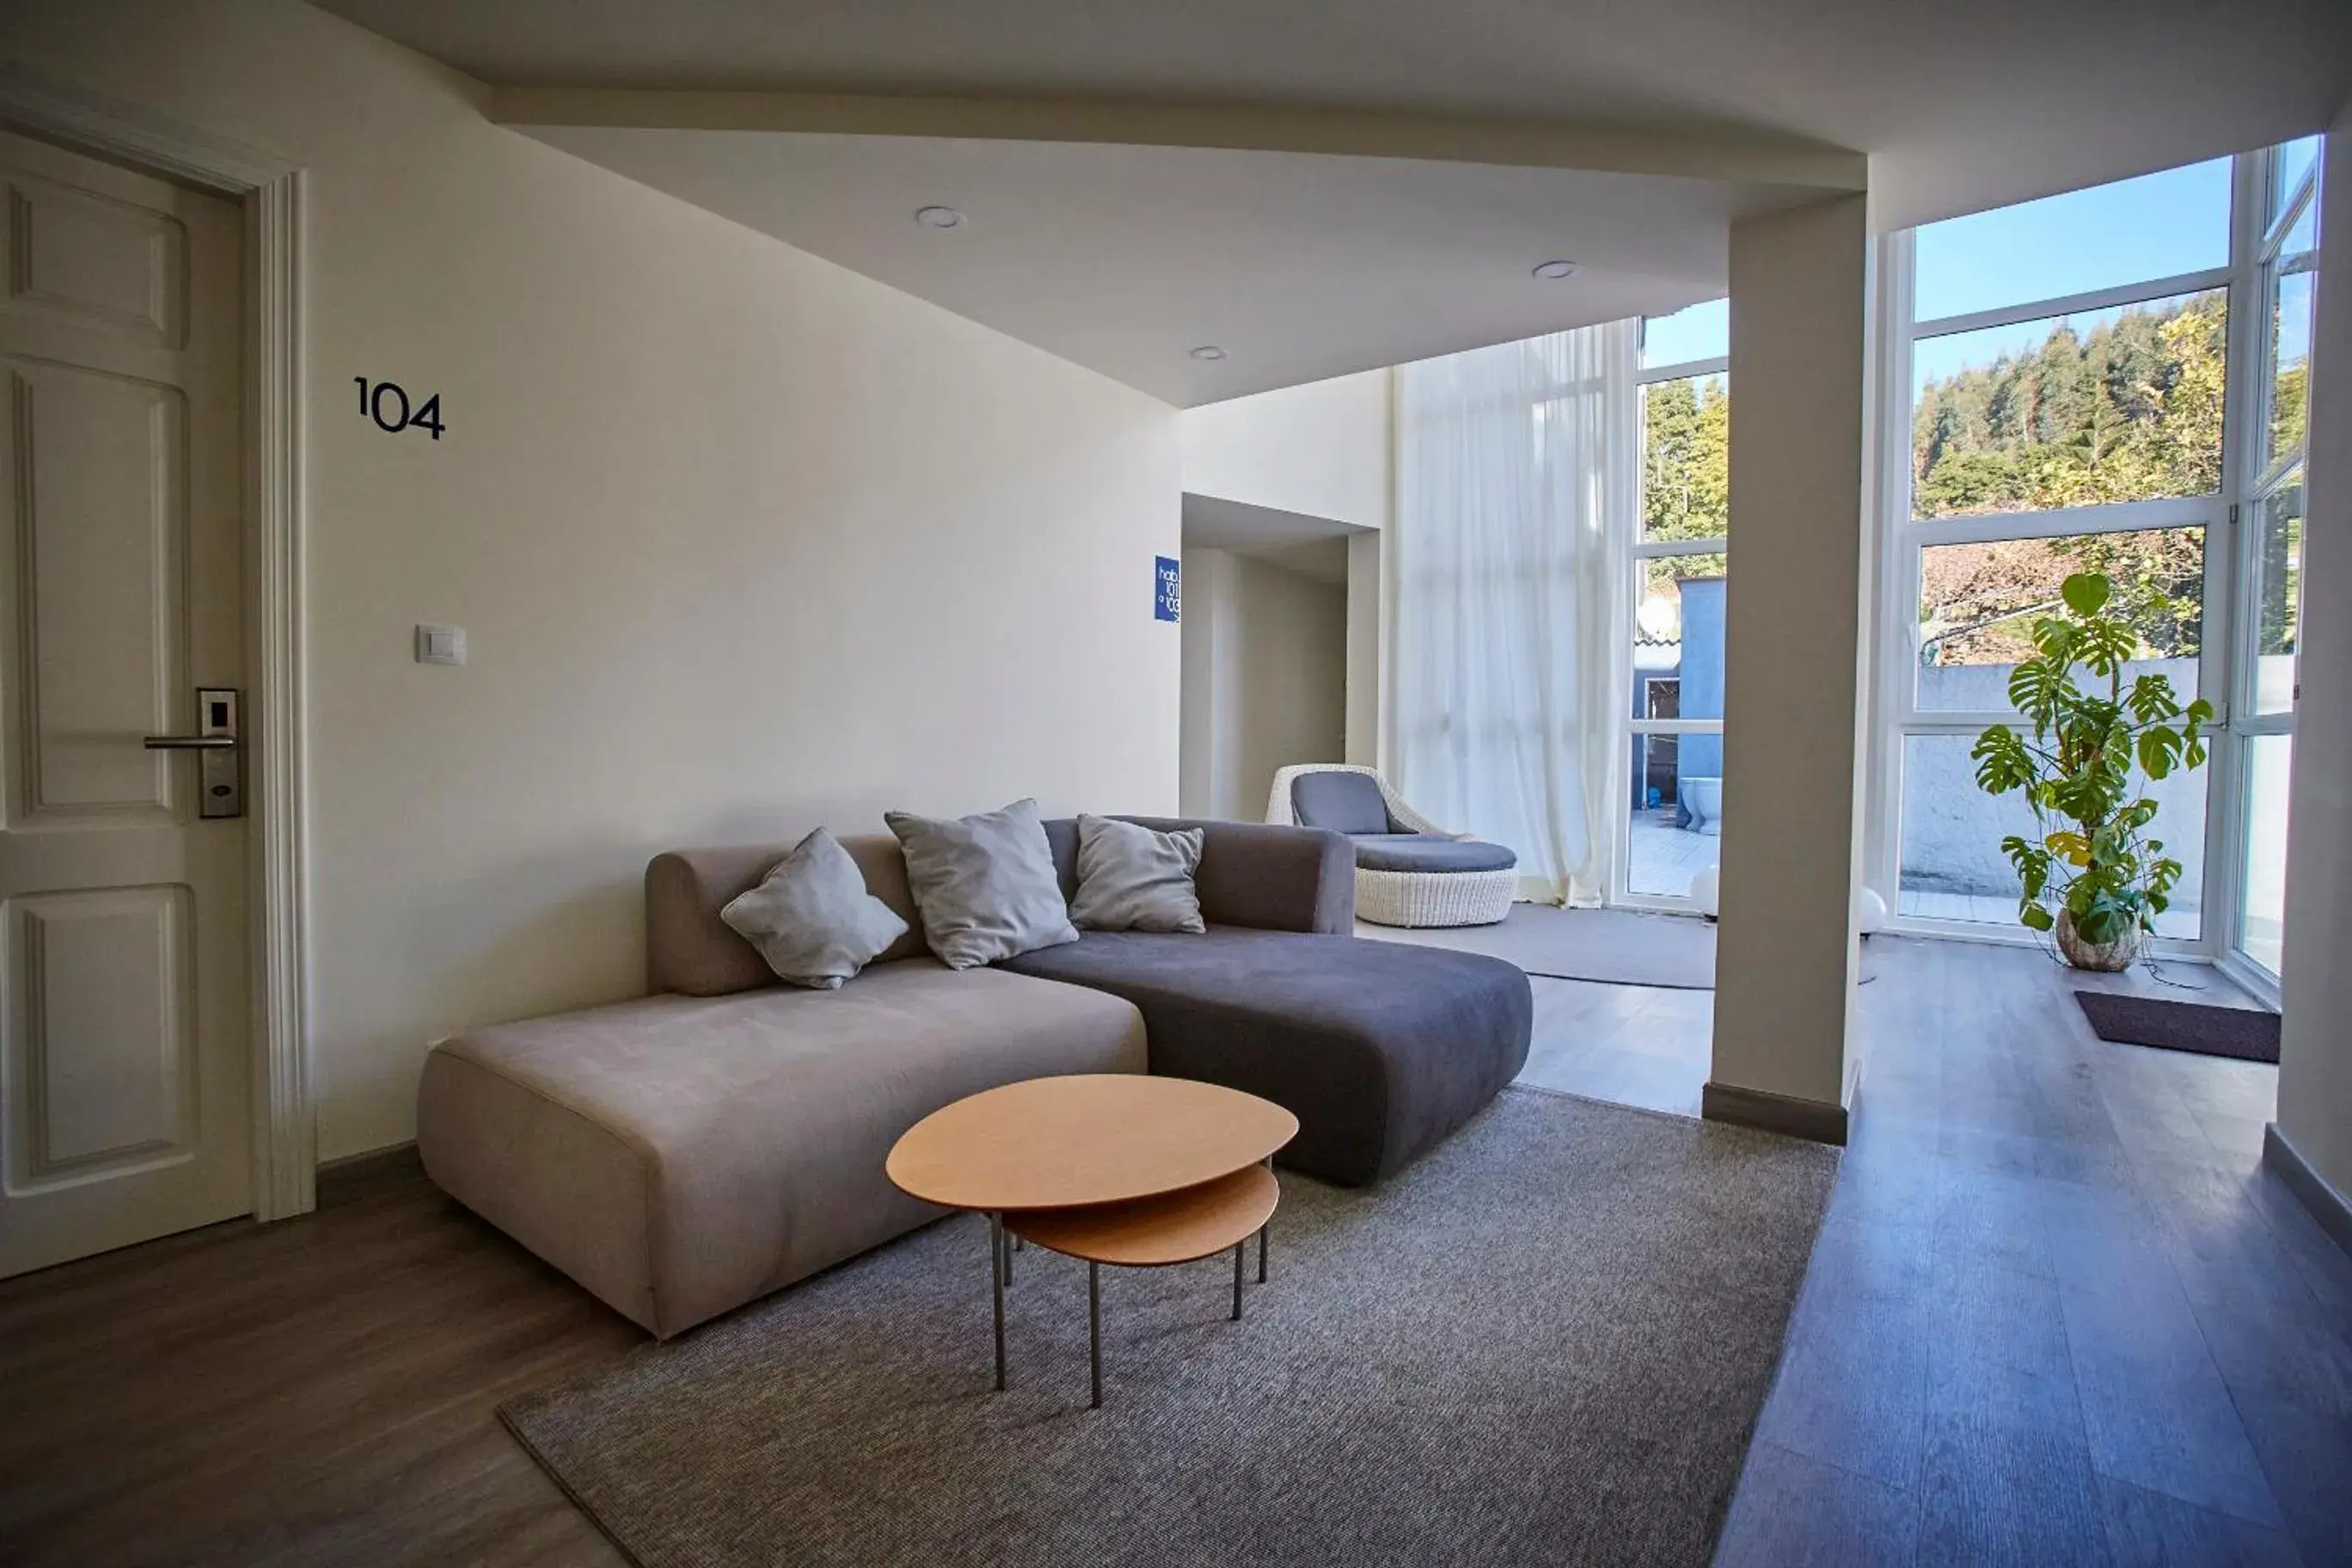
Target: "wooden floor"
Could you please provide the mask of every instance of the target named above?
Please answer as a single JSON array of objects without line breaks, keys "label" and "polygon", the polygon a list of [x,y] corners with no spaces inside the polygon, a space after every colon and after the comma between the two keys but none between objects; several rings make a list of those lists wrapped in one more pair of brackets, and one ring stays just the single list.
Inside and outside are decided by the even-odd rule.
[{"label": "wooden floor", "polygon": [[[2346,1564],[2352,1554],[2352,1264],[2259,1161],[2263,1124],[2274,1112],[2276,1068],[2096,1041],[2068,993],[2083,981],[2034,951],[1878,938],[1879,978],[1859,998],[1859,1047],[1868,1052],[1848,1153],[1718,1557],[1719,1563],[2264,1563]],[[2173,978],[2217,988],[2206,1000],[2233,1001],[2212,971],[2174,966]],[[2109,987],[2158,989],[2139,975]]]},{"label": "wooden floor", "polygon": [[623,1559],[510,1438],[492,1414],[499,1401],[616,1356],[645,1335],[441,1196],[405,1157],[354,1181],[322,1180],[319,1213],[267,1228],[238,1221],[0,1284],[0,1564],[622,1563]]},{"label": "wooden floor", "polygon": [[1531,976],[1536,1016],[1529,1056],[1518,1081],[1536,1086],[1696,1118],[1711,1064],[1712,993]]},{"label": "wooden floor", "polygon": [[[2032,951],[1875,939],[1878,979],[1863,991],[1860,1045],[1871,1054],[1845,1166],[1719,1555],[1724,1563],[2352,1563],[2352,1266],[2256,1162],[2275,1069],[2096,1043],[2065,994],[2068,977]],[[404,1161],[325,1184],[320,1214],[274,1227],[229,1225],[0,1284],[0,1563],[614,1563],[618,1557],[496,1424],[498,1401],[624,1353],[641,1334],[436,1194]],[[1706,995],[1543,982],[1530,1074],[1584,1072],[1589,1093],[1613,1069],[1632,1099],[1676,1075],[1706,1032]]]}]

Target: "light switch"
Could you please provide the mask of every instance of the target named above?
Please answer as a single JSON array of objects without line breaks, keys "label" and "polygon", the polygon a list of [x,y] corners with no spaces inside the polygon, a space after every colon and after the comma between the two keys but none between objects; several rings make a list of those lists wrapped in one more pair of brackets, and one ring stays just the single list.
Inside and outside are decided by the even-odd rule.
[{"label": "light switch", "polygon": [[467,662],[466,633],[460,627],[419,624],[415,627],[415,656],[418,664],[462,666]]}]

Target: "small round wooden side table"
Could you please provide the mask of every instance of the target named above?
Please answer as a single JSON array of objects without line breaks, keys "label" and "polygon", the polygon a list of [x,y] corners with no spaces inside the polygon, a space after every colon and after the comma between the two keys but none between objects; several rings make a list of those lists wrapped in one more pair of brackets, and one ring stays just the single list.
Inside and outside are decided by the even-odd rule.
[{"label": "small round wooden side table", "polygon": [[1003,1086],[954,1102],[917,1123],[893,1146],[885,1168],[894,1184],[926,1202],[989,1215],[996,1388],[1005,1387],[1003,1300],[1012,1268],[1012,1238],[1020,1237],[1088,1263],[1090,1357],[1094,1406],[1101,1405],[1100,1267],[1160,1267],[1205,1258],[1231,1247],[1234,1254],[1234,1319],[1241,1316],[1245,1243],[1258,1237],[1260,1281],[1267,1277],[1267,1224],[1279,1198],[1270,1157],[1297,1133],[1297,1119],[1279,1106],[1240,1091],[1187,1079],[1113,1074],[1047,1078]]}]

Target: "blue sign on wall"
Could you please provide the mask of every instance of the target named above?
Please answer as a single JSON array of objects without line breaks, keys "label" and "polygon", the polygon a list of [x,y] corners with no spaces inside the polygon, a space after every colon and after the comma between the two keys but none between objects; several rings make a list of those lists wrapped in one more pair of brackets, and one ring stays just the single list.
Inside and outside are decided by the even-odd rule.
[{"label": "blue sign on wall", "polygon": [[1181,620],[1181,565],[1178,559],[1155,556],[1155,594],[1154,607],[1155,618],[1160,621],[1177,622]]}]

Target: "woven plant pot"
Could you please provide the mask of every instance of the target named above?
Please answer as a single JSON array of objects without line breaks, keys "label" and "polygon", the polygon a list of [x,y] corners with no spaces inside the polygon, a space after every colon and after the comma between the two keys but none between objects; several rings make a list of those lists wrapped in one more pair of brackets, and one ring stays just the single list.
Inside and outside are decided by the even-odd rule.
[{"label": "woven plant pot", "polygon": [[2071,966],[2089,972],[2117,973],[2127,969],[2139,956],[2148,939],[2144,929],[2136,927],[2125,936],[2102,944],[2086,941],[2076,930],[2071,911],[2062,909],[2057,917],[2055,936],[2061,952]]}]

